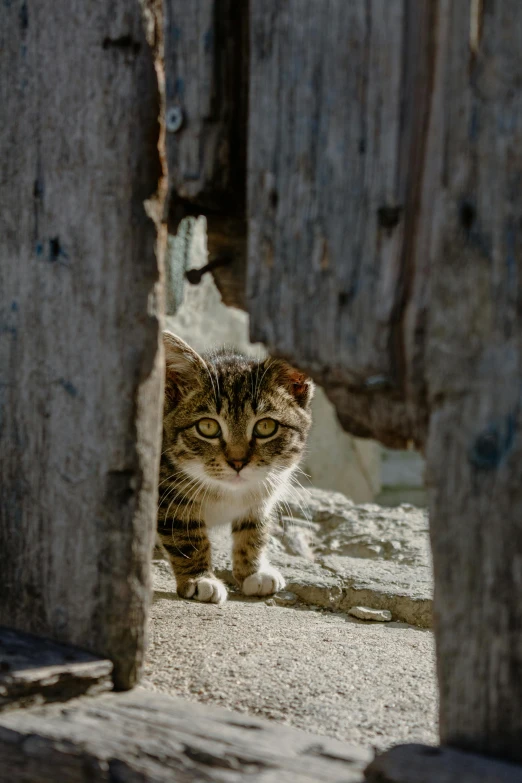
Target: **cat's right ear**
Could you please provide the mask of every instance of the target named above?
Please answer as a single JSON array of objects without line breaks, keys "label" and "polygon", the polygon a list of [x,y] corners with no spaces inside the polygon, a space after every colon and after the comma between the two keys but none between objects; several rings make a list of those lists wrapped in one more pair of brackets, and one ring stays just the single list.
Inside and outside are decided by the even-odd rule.
[{"label": "cat's right ear", "polygon": [[165,387],[165,406],[171,408],[176,405],[185,390],[196,384],[201,373],[205,371],[205,365],[202,358],[183,340],[170,332],[163,331],[163,340],[166,366]]}]

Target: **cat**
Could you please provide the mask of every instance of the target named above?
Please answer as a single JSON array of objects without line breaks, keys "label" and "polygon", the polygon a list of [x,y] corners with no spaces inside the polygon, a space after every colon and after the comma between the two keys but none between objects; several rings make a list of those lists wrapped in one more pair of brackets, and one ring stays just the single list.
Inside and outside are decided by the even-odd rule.
[{"label": "cat", "polygon": [[271,513],[303,454],[311,421],[310,403],[315,389],[311,380],[282,360],[269,358],[258,361],[226,349],[199,355],[180,338],[168,332],[163,332],[166,370],[162,449],[159,490],[158,538],[171,561],[180,597],[219,604],[226,600],[227,588],[212,572],[211,551],[206,529],[216,525],[231,523],[233,544],[233,576],[246,596],[266,596],[284,588],[285,582],[280,572],[269,564],[266,555]]}]

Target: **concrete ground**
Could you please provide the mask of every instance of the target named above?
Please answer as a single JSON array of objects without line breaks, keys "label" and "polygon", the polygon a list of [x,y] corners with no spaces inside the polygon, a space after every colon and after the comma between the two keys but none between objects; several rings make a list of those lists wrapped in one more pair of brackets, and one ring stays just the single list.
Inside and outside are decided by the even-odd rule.
[{"label": "concrete ground", "polygon": [[399,742],[436,743],[436,694],[432,635],[430,631],[399,623],[367,623],[356,620],[343,613],[297,606],[289,608],[266,604],[264,600],[245,599],[235,594],[221,607],[180,600],[172,589],[157,592],[152,610],[149,651],[143,685],[148,688],[268,718],[313,732],[380,749]]},{"label": "concrete ground", "polygon": [[[232,589],[224,606],[208,605],[178,599],[169,565],[163,560],[154,561],[154,598],[150,630],[150,644],[144,682],[145,687],[271,719],[320,734],[332,736],[359,745],[381,749],[400,742],[436,743],[436,692],[431,611],[431,573],[426,512],[407,505],[392,509],[374,505],[356,506],[340,494],[313,490],[306,500],[310,519],[303,528],[300,503],[289,501],[281,524],[274,527],[270,558],[287,579],[287,589],[270,599],[247,599]],[[213,559],[218,576],[229,582],[231,576],[228,537],[219,533],[213,537]],[[358,621],[347,613],[358,604],[385,612],[393,621],[384,623]]]}]

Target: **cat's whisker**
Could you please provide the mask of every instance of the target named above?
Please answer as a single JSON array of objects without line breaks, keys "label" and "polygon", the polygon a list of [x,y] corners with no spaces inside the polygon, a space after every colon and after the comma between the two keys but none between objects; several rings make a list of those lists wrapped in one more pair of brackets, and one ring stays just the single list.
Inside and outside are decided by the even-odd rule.
[{"label": "cat's whisker", "polygon": [[204,510],[207,498],[209,495],[212,488],[212,484],[209,482],[207,482],[207,487],[202,499],[200,503],[200,506],[202,513],[198,519],[199,525],[199,529],[201,532],[201,516],[203,516],[203,510]]},{"label": "cat's whisker", "polygon": [[294,475],[294,471],[302,475],[311,482],[311,475],[305,472],[299,465],[295,465],[293,469],[292,477]]},{"label": "cat's whisker", "polygon": [[[303,486],[295,474],[300,471],[305,478],[310,479],[310,476],[307,474],[296,465],[292,469],[290,475],[286,474],[286,485],[289,491],[294,493],[294,496],[301,498],[309,493],[309,490]],[[273,469],[274,474],[279,476],[288,470],[285,468],[276,468]],[[299,488],[300,492],[296,495],[296,488]]]},{"label": "cat's whisker", "polygon": [[307,491],[302,486],[298,480],[293,474],[289,478],[287,474],[284,481],[281,477],[286,471],[286,469],[281,469],[278,471],[273,470],[272,475],[275,485],[279,489],[284,488],[286,494],[289,498],[282,497],[278,499],[279,504],[284,506],[287,510],[288,516],[292,518],[293,513],[289,505],[289,501],[293,501],[298,507],[305,520],[310,524],[311,519],[307,510],[303,505],[301,493],[298,492],[295,486],[296,483],[304,495]]},{"label": "cat's whisker", "polygon": [[186,486],[186,481],[180,484],[173,480],[171,486],[160,496],[159,501],[159,506],[165,501],[169,494],[177,489],[181,489],[185,491],[187,487]]},{"label": "cat's whisker", "polygon": [[175,490],[175,486],[171,486],[165,491],[159,499],[158,502],[158,511],[159,511],[161,507],[166,500]]},{"label": "cat's whisker", "polygon": [[[182,498],[177,505],[172,515],[175,520],[178,515],[178,509],[184,505],[185,506],[179,514],[179,519],[183,520],[190,516],[190,511],[194,502],[191,495],[191,497],[189,497],[189,501],[192,500],[191,506],[188,511],[185,502],[186,497]],[[198,484],[193,484],[190,488],[191,494],[192,496],[192,491],[196,490],[196,494],[199,491]]]},{"label": "cat's whisker", "polygon": [[[186,530],[188,539],[190,544],[195,552],[199,551],[197,547],[193,544],[190,537],[189,526],[192,510],[197,499],[203,490],[206,489],[206,483],[201,483],[201,485],[195,495],[192,501],[190,508],[187,513],[186,524]],[[201,533],[201,516],[202,515],[198,514],[198,529]],[[202,478],[202,482],[205,480]]]},{"label": "cat's whisker", "polygon": [[200,506],[202,502],[198,501],[198,500],[202,492],[207,489],[208,483],[203,476],[200,480],[200,485],[192,499],[190,507],[187,512],[189,517],[192,515],[193,508],[197,501]]},{"label": "cat's whisker", "polygon": [[[214,395],[214,397],[216,405],[218,404],[218,395],[217,390],[215,386],[213,377],[209,368],[208,363],[204,362],[204,366],[208,374],[212,387]],[[218,383],[218,387],[219,389],[219,385]]]},{"label": "cat's whisker", "polygon": [[194,479],[193,477],[190,477],[180,483],[176,482],[173,482],[169,489],[164,492],[161,497],[159,502],[159,506],[161,506],[169,495],[173,492],[178,491],[186,492],[190,490],[191,485],[197,483],[198,479]]},{"label": "cat's whisker", "polygon": [[298,506],[300,512],[304,518],[308,523],[311,523],[311,517],[309,511],[305,505],[303,505],[304,501],[303,495],[306,491],[299,483],[299,486],[302,492],[299,492],[295,486],[291,484],[287,484],[287,494],[289,495],[289,499]]},{"label": "cat's whisker", "polygon": [[258,400],[259,378],[259,371],[262,365],[264,360],[260,360],[257,364],[256,369],[256,377],[255,388],[253,398],[256,402],[256,404]]},{"label": "cat's whisker", "polygon": [[160,481],[158,485],[158,489],[166,482],[176,478],[177,474],[176,473],[172,473],[161,481]]},{"label": "cat's whisker", "polygon": [[[200,480],[197,478],[193,478],[191,483],[186,487],[181,488],[182,492],[186,493],[191,489],[195,488]],[[177,505],[172,516],[174,520],[178,509],[184,501],[184,497]],[[170,508],[175,499],[170,502],[165,515],[165,519],[168,519],[169,515]]]},{"label": "cat's whisker", "polygon": [[[277,503],[277,510],[278,518],[283,530],[283,533],[286,537],[287,533],[287,529],[289,524],[288,520],[292,520],[293,516],[291,510],[286,502],[286,501],[280,499]],[[286,515],[282,512],[286,511]]]},{"label": "cat's whisker", "polygon": [[[174,522],[176,518],[177,507],[178,509],[180,504],[178,504],[172,517],[171,532],[171,538],[179,552],[180,551],[178,547],[177,547],[175,543],[174,530]],[[193,544],[190,538],[190,535],[188,527],[189,517],[186,521],[187,525],[187,530],[186,530],[190,546],[191,545],[196,552],[197,550]],[[182,555],[188,559],[190,559],[188,555]]]},{"label": "cat's whisker", "polygon": [[176,544],[174,540],[173,533],[173,526],[172,529],[172,536],[174,548],[176,549],[181,556],[187,559],[190,559],[190,557],[182,552]]},{"label": "cat's whisker", "polygon": [[270,356],[266,361],[266,366],[258,386],[256,390],[256,403],[257,403],[259,391],[262,386],[263,381],[266,374],[269,368],[273,365],[274,361]]},{"label": "cat's whisker", "polygon": [[[278,482],[275,477],[267,477],[267,479],[272,486],[273,492],[277,492],[283,486],[282,482]],[[288,515],[292,516],[291,510],[287,502],[284,498],[285,497],[281,497],[277,499],[277,505],[282,505],[286,510]]]},{"label": "cat's whisker", "polygon": [[254,373],[250,373],[249,377],[251,393],[253,401],[255,398],[254,391],[253,374]]}]

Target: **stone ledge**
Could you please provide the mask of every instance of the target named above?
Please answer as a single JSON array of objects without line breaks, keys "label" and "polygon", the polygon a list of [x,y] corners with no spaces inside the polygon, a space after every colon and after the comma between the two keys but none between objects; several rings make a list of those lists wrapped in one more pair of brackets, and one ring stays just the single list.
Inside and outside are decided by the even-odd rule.
[{"label": "stone ledge", "polygon": [[[295,593],[303,604],[347,613],[354,606],[366,606],[371,609],[390,611],[393,620],[427,628],[432,627],[432,596],[433,584],[427,512],[407,504],[392,508],[381,507],[374,504],[356,505],[340,494],[313,489],[298,498],[288,498],[270,541],[270,557],[272,564],[281,570],[287,582],[287,590]],[[213,561],[216,575],[233,586],[230,552],[230,535],[228,529],[215,529],[210,532],[213,546]],[[174,591],[170,570],[155,563],[155,590]]]},{"label": "stone ledge", "polygon": [[[304,604],[346,612],[357,604],[374,609],[391,611],[393,620],[428,628],[432,626],[432,590],[433,586],[427,512],[407,504],[392,509],[371,504],[355,505],[341,494],[312,489],[306,496],[285,501],[284,512],[271,540],[271,562],[281,570],[287,582],[287,590],[295,593]],[[229,548],[230,544],[228,533],[212,530],[213,554],[217,575],[233,585]],[[310,519],[305,520],[305,503]]]}]

